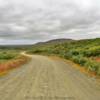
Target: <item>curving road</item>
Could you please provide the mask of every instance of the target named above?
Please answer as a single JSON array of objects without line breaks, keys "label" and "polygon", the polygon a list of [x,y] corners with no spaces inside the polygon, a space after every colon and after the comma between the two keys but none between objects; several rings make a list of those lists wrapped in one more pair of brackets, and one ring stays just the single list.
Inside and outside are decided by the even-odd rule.
[{"label": "curving road", "polygon": [[7,75],[0,78],[0,100],[100,100],[100,88],[95,81],[95,79],[93,78],[88,77],[72,67],[71,67],[72,65],[68,63],[68,64],[63,61],[64,60],[57,59],[59,60],[54,60],[44,56],[34,55],[33,57],[32,55],[32,60],[27,64],[21,67],[22,68],[15,69],[12,71]]}]

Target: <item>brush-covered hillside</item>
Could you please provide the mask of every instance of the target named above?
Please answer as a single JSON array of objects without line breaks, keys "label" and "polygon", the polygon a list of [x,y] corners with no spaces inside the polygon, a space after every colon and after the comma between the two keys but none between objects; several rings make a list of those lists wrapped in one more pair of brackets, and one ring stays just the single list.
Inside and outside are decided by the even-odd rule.
[{"label": "brush-covered hillside", "polygon": [[[49,45],[45,45],[45,43],[41,43],[41,45],[34,45],[28,52],[33,54],[34,53],[40,54],[51,55],[56,55],[62,57],[66,59],[68,59],[78,64],[79,64],[85,68],[89,71],[93,72],[97,75],[100,75],[100,38],[95,39],[81,40],[75,41],[71,41],[73,40],[61,42],[60,43],[54,42],[54,45],[52,41],[52,43],[47,42],[48,44]],[[54,39],[53,41],[55,41]]]}]

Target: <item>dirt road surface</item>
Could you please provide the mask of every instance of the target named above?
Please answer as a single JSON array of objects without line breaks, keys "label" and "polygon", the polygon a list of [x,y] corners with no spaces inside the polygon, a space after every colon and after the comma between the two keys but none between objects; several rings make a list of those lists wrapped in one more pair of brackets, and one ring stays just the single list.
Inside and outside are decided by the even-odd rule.
[{"label": "dirt road surface", "polygon": [[59,59],[59,60],[50,59],[50,58],[44,56],[34,55],[33,57],[32,55],[32,60],[27,64],[17,69],[15,69],[12,71],[7,75],[0,77],[0,100],[100,100],[100,87],[97,83],[94,78],[89,78],[91,77],[87,76],[76,69],[73,68],[71,64],[68,64],[64,62],[65,61]]}]

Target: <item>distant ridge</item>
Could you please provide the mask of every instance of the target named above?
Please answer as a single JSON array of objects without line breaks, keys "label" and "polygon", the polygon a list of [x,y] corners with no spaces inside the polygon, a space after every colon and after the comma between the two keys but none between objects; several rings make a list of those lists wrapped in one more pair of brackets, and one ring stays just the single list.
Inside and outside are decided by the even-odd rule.
[{"label": "distant ridge", "polygon": [[7,49],[5,48],[9,49],[12,48],[10,49],[14,48],[16,49],[19,48],[17,49],[24,48],[30,48],[34,46],[38,46],[47,45],[52,44],[50,45],[55,44],[60,44],[64,43],[77,42],[90,42],[88,41],[93,42],[95,42],[100,43],[99,40],[100,42],[100,38],[88,39],[75,40],[71,39],[61,38],[57,39],[54,39],[43,42],[39,42],[34,44],[35,43],[27,44],[22,44],[18,45],[20,44],[13,45],[15,44],[11,45],[13,44],[9,45],[0,45],[0,49]]},{"label": "distant ridge", "polygon": [[39,42],[34,45],[36,45],[49,44],[57,44],[67,42],[71,42],[76,40],[68,39],[62,38],[60,39],[55,39],[44,42]]},{"label": "distant ridge", "polygon": [[44,45],[48,44],[46,45],[51,44],[57,44],[61,43],[75,41],[71,39],[60,38],[62,39],[55,39],[44,42],[39,42],[35,44],[26,44],[14,45],[10,44],[12,45],[0,45],[0,49],[3,48],[28,48],[35,45]]}]

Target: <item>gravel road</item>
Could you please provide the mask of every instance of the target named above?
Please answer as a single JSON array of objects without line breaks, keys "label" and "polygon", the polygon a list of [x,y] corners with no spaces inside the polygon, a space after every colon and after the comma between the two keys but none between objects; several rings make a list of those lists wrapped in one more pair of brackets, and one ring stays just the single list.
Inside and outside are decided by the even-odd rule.
[{"label": "gravel road", "polygon": [[24,65],[21,67],[13,70],[7,75],[0,77],[0,100],[100,100],[100,87],[97,83],[94,78],[89,78],[91,77],[87,76],[76,69],[75,70],[73,66],[72,68],[72,64],[66,63],[62,60],[58,59],[55,60],[44,56],[36,55],[34,55],[33,54],[32,59],[28,64]]}]

